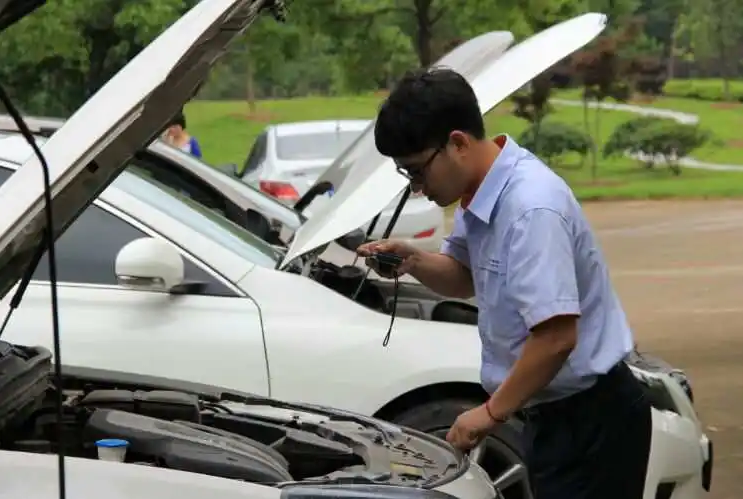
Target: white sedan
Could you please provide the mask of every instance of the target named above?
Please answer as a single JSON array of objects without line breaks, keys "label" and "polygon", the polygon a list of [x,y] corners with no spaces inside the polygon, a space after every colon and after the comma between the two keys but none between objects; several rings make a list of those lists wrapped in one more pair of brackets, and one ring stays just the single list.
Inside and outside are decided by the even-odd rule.
[{"label": "white sedan", "polygon": [[[211,496],[227,499],[307,499],[315,497],[395,499],[495,499],[495,486],[482,469],[440,439],[346,411],[284,403],[215,386],[197,385],[128,372],[113,372],[87,368],[52,370],[52,353],[43,347],[26,347],[0,340],[0,468],[3,472],[2,497],[41,499],[85,497],[160,499],[193,499]],[[83,217],[128,223],[112,205],[126,209],[127,203],[89,205],[121,168],[134,149],[139,149],[201,83],[231,40],[240,36],[266,7],[280,18],[283,10],[277,0],[212,0],[198,3],[137,56],[59,131],[25,168],[4,169],[0,200],[4,215],[0,221],[0,298],[5,298],[17,286],[0,333],[22,300],[24,288],[37,268],[40,256],[72,222],[72,233]],[[0,31],[44,2],[12,0],[0,4]],[[54,354],[58,369],[68,338],[53,320]],[[182,283],[181,292],[188,293],[206,283]],[[47,304],[42,314],[56,317],[61,308]],[[235,312],[249,301],[235,296]],[[235,263],[238,250],[228,245],[222,256],[232,253]],[[136,275],[121,276],[135,286],[139,285]],[[154,239],[141,238],[129,247],[151,243]],[[184,263],[178,259],[179,282],[183,280]],[[221,276],[216,280],[224,286],[230,276]],[[161,240],[159,244],[174,252],[172,245]],[[102,114],[101,103],[109,102]]]},{"label": "white sedan", "polygon": [[[334,197],[300,228],[292,246],[285,252],[265,243],[202,205],[134,172],[123,173],[67,229],[58,242],[61,320],[65,363],[197,381],[285,399],[336,406],[389,419],[434,432],[445,429],[460,411],[483,400],[478,371],[480,346],[472,321],[477,311],[459,302],[443,301],[415,286],[401,286],[398,316],[389,348],[380,345],[389,325],[389,299],[394,295],[391,285],[365,279],[359,272],[327,265],[315,257],[330,241],[369,220],[398,194],[394,168],[379,168],[363,172],[372,184],[343,182]],[[144,95],[128,91],[140,68],[153,61],[136,59],[82,108],[44,146],[59,182],[80,192],[63,200],[61,225],[74,219],[111,175],[115,175],[180,104],[176,99],[156,100],[157,92],[147,87]],[[661,481],[677,483],[678,498],[698,498],[709,457],[707,443],[688,397],[671,375],[638,371],[655,394],[654,435],[647,490],[654,495]],[[475,75],[473,82],[485,112],[533,76],[594,37],[604,26],[591,14],[530,39]],[[4,336],[18,343],[51,345],[47,285],[44,264],[36,272],[23,303],[10,322]],[[34,189],[40,185],[39,163],[18,151],[16,161],[28,163],[0,189],[0,204],[7,216],[0,224],[18,220],[38,231],[30,217],[38,213]],[[506,86],[484,85],[493,73],[510,75]],[[177,88],[183,73],[174,72],[167,88]],[[2,166],[7,175],[17,167],[9,156]],[[19,252],[32,237],[25,235],[14,247]],[[539,60],[535,66],[513,65],[523,60]],[[8,150],[20,151],[19,144],[5,143]]]}]

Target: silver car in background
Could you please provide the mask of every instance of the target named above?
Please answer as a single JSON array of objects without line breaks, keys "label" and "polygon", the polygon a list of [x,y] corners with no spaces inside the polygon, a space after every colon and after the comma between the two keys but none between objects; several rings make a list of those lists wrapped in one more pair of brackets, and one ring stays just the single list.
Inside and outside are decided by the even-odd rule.
[{"label": "silver car in background", "polygon": [[[372,124],[372,120],[339,119],[296,122],[270,125],[257,137],[239,174],[244,182],[290,206],[294,206],[309,190],[340,154],[348,148]],[[444,233],[444,210],[420,194],[413,194],[405,205],[394,227],[393,237],[405,239],[420,248],[437,251]],[[371,234],[372,238],[381,238],[399,200],[395,199],[382,213]],[[303,213],[310,218],[315,207],[311,204]],[[330,189],[323,196],[327,198],[333,195],[334,190]],[[362,230],[369,228],[367,223]]]}]

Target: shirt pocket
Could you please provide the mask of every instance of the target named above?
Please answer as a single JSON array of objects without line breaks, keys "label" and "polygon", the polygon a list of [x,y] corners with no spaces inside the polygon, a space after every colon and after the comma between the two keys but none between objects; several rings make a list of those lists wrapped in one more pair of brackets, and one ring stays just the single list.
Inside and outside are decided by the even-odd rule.
[{"label": "shirt pocket", "polygon": [[485,256],[478,259],[476,267],[476,281],[478,297],[478,302],[481,308],[489,309],[491,313],[498,307],[501,294],[504,287],[506,278],[505,267],[501,259],[494,257]]}]

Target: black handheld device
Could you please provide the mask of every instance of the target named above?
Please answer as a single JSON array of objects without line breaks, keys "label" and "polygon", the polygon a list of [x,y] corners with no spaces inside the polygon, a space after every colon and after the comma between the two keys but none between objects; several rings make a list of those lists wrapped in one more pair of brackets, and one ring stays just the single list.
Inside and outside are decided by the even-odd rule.
[{"label": "black handheld device", "polygon": [[392,274],[405,259],[394,253],[384,252],[373,253],[369,258],[375,262],[377,267],[382,274]]}]

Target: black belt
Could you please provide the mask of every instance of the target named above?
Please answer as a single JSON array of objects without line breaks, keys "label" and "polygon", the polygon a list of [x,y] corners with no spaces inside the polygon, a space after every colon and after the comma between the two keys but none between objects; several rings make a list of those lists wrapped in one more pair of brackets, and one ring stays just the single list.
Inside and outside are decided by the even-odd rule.
[{"label": "black belt", "polygon": [[583,405],[600,397],[605,388],[609,385],[622,382],[627,379],[628,375],[635,379],[629,367],[622,361],[614,366],[605,374],[599,375],[595,383],[590,387],[584,390],[558,400],[536,404],[516,412],[515,417],[525,422],[535,422],[542,419],[546,419],[559,416],[579,408]]}]

